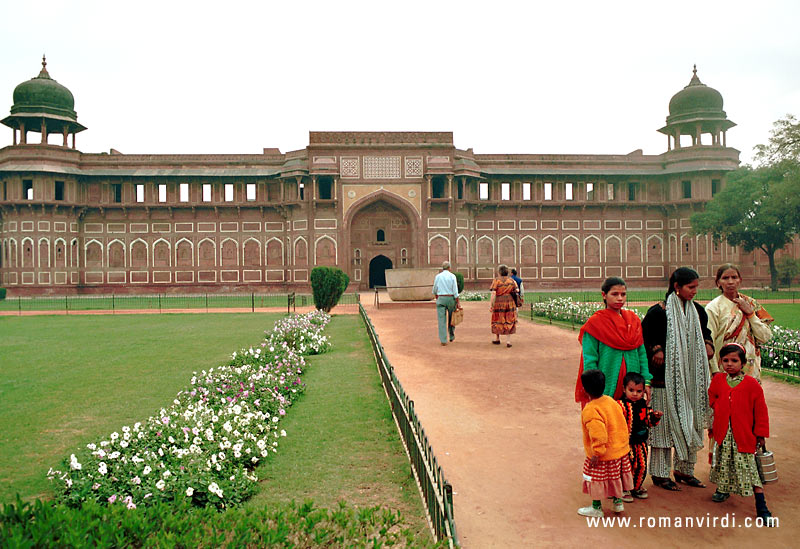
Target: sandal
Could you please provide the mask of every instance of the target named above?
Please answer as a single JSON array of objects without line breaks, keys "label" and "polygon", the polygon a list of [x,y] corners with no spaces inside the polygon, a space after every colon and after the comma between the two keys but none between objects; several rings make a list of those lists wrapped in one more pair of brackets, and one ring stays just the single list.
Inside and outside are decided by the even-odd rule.
[{"label": "sandal", "polygon": [[729,498],[730,494],[728,493],[724,493],[719,491],[715,491],[711,498],[713,502],[718,503],[724,502],[725,501]]},{"label": "sandal", "polygon": [[508,348],[512,347],[512,344],[510,343],[508,343],[506,344],[507,348]]},{"label": "sandal", "polygon": [[646,489],[643,488],[639,490],[631,490],[631,495],[636,498],[641,499],[646,499],[649,497],[648,493]]},{"label": "sandal", "polygon": [[684,474],[677,471],[673,471],[676,481],[681,482],[689,486],[700,488],[705,488],[706,486],[702,481],[691,475]]},{"label": "sandal", "polygon": [[501,343],[500,340],[493,340],[492,343],[493,344],[499,345]]},{"label": "sandal", "polygon": [[660,487],[666,490],[671,491],[680,491],[680,488],[671,478],[652,477],[653,482],[654,486]]}]

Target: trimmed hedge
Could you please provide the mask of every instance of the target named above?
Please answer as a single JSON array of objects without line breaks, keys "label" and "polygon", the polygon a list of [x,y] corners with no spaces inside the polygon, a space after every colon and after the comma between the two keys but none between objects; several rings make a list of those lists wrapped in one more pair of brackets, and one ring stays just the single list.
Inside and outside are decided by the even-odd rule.
[{"label": "trimmed hedge", "polygon": [[179,505],[163,504],[130,510],[123,504],[104,506],[90,501],[78,508],[37,500],[33,503],[23,502],[18,497],[16,503],[3,506],[0,512],[0,546],[5,547],[229,547],[376,547],[397,545],[406,547],[429,546],[428,540],[416,540],[410,530],[402,528],[401,515],[384,508],[355,508],[340,502],[338,509],[316,508],[310,500],[300,505],[293,502],[270,508],[236,508],[220,512],[210,508],[193,508],[187,503]]},{"label": "trimmed hedge", "polygon": [[327,313],[334,308],[349,284],[349,277],[343,270],[333,267],[318,266],[313,268],[310,274],[310,280],[312,288],[313,298],[316,308],[321,310]]},{"label": "trimmed hedge", "polygon": [[459,295],[464,289],[464,278],[463,274],[459,272],[455,272],[454,274],[455,274],[457,281],[457,288]]},{"label": "trimmed hedge", "polygon": [[0,300],[4,300],[6,298],[6,294],[7,292],[6,288],[0,287]]}]

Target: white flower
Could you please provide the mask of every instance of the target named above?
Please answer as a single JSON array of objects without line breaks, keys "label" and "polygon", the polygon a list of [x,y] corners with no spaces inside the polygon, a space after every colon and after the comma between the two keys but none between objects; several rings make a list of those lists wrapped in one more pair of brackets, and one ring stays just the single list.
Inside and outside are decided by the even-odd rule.
[{"label": "white flower", "polygon": [[143,471],[144,476],[145,475],[148,475],[152,470],[150,466],[148,465],[146,465]]},{"label": "white flower", "polygon": [[194,491],[194,490],[191,486],[189,487],[188,487],[186,491],[186,495],[187,497],[191,497],[193,495]]},{"label": "white flower", "polygon": [[82,466],[78,461],[75,455],[76,454],[71,454],[70,459],[70,468],[73,470],[81,470]]},{"label": "white flower", "polygon": [[141,484],[141,480],[140,477],[136,476],[132,479],[132,483],[136,485],[140,485]]},{"label": "white flower", "polygon": [[104,463],[106,462],[100,462],[98,465],[98,471],[101,475],[105,475],[107,472],[107,465]]},{"label": "white flower", "polygon": [[124,441],[121,441],[120,445],[122,448],[126,448],[130,445],[129,444],[126,440],[122,440]]},{"label": "white flower", "polygon": [[163,491],[165,487],[165,481],[162,479],[160,479],[160,480],[156,482],[156,488]]},{"label": "white flower", "polygon": [[162,475],[163,478],[169,478],[170,475],[171,477],[171,472],[168,470],[166,470]]},{"label": "white flower", "polygon": [[281,430],[280,432],[280,436],[284,437],[288,436],[287,435],[285,430]]},{"label": "white flower", "polygon": [[113,432],[110,437],[112,441],[113,441],[119,438],[119,434],[117,432]]}]

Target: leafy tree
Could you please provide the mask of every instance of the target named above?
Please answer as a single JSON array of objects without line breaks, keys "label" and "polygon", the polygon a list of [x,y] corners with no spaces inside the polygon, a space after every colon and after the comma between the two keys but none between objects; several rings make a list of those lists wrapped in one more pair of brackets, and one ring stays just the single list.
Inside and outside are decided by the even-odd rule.
[{"label": "leafy tree", "polygon": [[319,266],[313,268],[310,274],[310,279],[315,307],[326,312],[330,312],[336,305],[349,284],[349,276],[339,268]]},{"label": "leafy tree", "polygon": [[759,167],[745,166],[728,175],[728,185],[707,204],[705,212],[694,214],[691,219],[693,229],[696,234],[710,234],[717,240],[726,240],[731,246],[741,246],[747,253],[759,248],[766,254],[769,262],[772,289],[777,290],[779,277],[774,254],[795,238],[800,228],[800,123],[795,116],[790,114],[775,122],[767,144],[756,146],[754,155]]},{"label": "leafy tree", "polygon": [[798,222],[797,201],[800,194],[800,179],[795,176],[797,172],[792,170],[788,171],[780,165],[755,168],[745,166],[729,174],[727,186],[708,203],[704,212],[694,214],[691,218],[693,231],[697,234],[711,234],[716,241],[725,240],[732,246],[741,246],[747,253],[759,248],[766,254],[769,262],[772,290],[778,290],[778,273],[775,261],[775,253],[791,241],[797,233]]},{"label": "leafy tree", "polygon": [[778,276],[781,283],[785,286],[790,286],[793,280],[800,272],[800,261],[789,256],[783,256],[777,263]]},{"label": "leafy tree", "polygon": [[769,141],[766,145],[756,145],[755,150],[755,159],[761,166],[772,166],[788,162],[800,165],[800,121],[794,116],[789,113],[786,117],[774,122]]}]

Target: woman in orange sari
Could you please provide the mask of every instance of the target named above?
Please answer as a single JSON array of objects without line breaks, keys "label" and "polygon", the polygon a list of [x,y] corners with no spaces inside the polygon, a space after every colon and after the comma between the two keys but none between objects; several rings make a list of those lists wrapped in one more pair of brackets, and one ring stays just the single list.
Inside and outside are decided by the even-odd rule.
[{"label": "woman in orange sari", "polygon": [[509,276],[509,270],[507,266],[501,264],[498,268],[499,276],[494,279],[490,288],[491,292],[490,308],[491,312],[491,330],[495,337],[492,343],[500,345],[500,335],[506,335],[506,347],[512,347],[511,336],[516,331],[517,313],[516,304],[512,294],[518,290],[517,283]]}]

